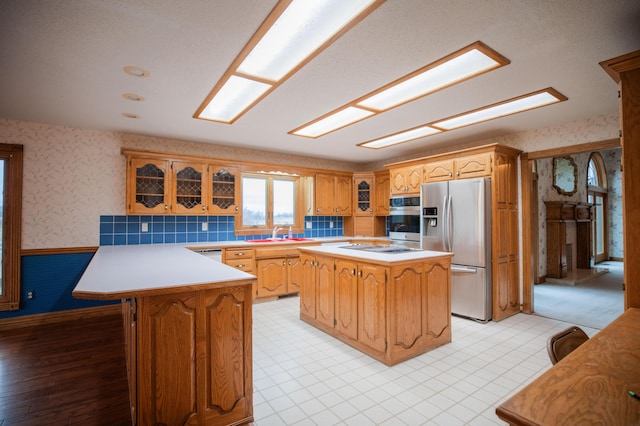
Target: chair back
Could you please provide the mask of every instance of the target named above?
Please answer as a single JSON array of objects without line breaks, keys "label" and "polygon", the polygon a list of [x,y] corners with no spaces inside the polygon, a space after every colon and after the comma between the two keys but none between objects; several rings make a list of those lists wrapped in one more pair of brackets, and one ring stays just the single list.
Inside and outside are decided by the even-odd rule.
[{"label": "chair back", "polygon": [[550,337],[547,343],[547,348],[550,359],[553,365],[554,365],[570,353],[589,339],[589,338],[583,330],[576,326],[572,326]]}]

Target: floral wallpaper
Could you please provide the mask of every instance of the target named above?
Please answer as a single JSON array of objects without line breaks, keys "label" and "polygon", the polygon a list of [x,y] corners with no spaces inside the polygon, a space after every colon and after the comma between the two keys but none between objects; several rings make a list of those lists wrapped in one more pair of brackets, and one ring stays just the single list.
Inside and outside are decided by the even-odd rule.
[{"label": "floral wallpaper", "polygon": [[[76,128],[4,119],[0,119],[0,142],[24,144],[23,231],[23,249],[99,246],[100,215],[125,215],[125,162],[119,150],[123,147],[208,156],[232,160],[237,159],[347,171],[378,170],[395,159],[369,164],[361,164],[275,153],[173,139]],[[614,138],[619,128],[618,115],[597,117],[587,120],[505,136],[438,148],[440,152],[497,142],[527,151],[533,151]]]},{"label": "floral wallpaper", "polygon": [[[573,196],[560,195],[553,186],[553,163],[552,158],[541,159],[536,162],[538,177],[538,191],[539,263],[538,274],[542,276],[546,275],[546,209],[544,201],[558,201],[587,202],[587,167],[591,152],[571,155],[577,166],[577,191]],[[622,212],[622,175],[620,171],[621,148],[599,151],[605,162],[609,194],[608,199],[609,256],[622,259],[623,255]]]}]

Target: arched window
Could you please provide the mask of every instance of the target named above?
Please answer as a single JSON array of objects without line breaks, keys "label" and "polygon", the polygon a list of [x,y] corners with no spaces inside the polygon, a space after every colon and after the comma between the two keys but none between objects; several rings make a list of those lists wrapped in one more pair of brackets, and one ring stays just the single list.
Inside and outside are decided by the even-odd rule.
[{"label": "arched window", "polygon": [[607,189],[607,182],[605,165],[601,155],[597,152],[591,154],[588,162],[587,181],[588,186],[592,186]]},{"label": "arched window", "polygon": [[590,155],[587,172],[587,188],[588,200],[593,206],[592,252],[595,263],[608,260],[607,197],[607,181],[606,170],[603,158],[597,151]]}]

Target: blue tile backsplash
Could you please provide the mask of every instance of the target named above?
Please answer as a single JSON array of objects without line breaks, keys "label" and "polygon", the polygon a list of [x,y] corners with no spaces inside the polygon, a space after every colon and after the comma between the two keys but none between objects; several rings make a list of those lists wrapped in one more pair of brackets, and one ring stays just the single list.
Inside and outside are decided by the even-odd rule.
[{"label": "blue tile backsplash", "polygon": [[[126,216],[118,215],[116,216],[100,216],[100,246],[122,245],[158,244],[228,241],[270,238],[270,234],[261,234],[246,236],[234,236],[234,216],[138,216],[132,215]],[[343,218],[339,216],[306,216],[305,221],[305,229],[304,234],[300,233],[294,234],[294,237],[316,238],[320,237],[343,236]],[[207,231],[203,230],[202,223],[206,223]],[[147,231],[143,233],[143,226],[147,227]],[[310,221],[311,229],[307,226]]]}]

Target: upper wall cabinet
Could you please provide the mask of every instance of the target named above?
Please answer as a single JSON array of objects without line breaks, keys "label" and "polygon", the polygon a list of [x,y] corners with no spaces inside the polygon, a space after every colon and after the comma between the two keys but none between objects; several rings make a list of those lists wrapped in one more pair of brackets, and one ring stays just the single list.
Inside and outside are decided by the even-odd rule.
[{"label": "upper wall cabinet", "polygon": [[475,155],[446,160],[429,162],[425,164],[425,169],[424,182],[430,182],[445,181],[449,180],[479,177],[487,177],[491,175],[492,169],[491,160],[492,162],[492,153],[481,153]]},{"label": "upper wall cabinet", "polygon": [[306,202],[305,215],[311,215],[352,216],[352,180],[351,176],[320,174],[316,174],[314,179],[305,179]]},{"label": "upper wall cabinet", "polygon": [[376,172],[374,182],[375,189],[373,202],[374,206],[374,214],[377,216],[389,216],[390,205],[389,201],[391,193],[390,190],[390,172],[385,170],[385,171]]},{"label": "upper wall cabinet", "polygon": [[423,182],[423,164],[415,165],[390,169],[390,195],[399,195],[420,194],[420,186]]},{"label": "upper wall cabinet", "polygon": [[127,214],[158,215],[162,214],[207,215],[236,215],[239,209],[239,200],[238,169],[220,164],[208,164],[204,162],[174,161],[155,158],[129,157],[127,163],[127,179],[126,210]]}]

